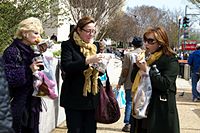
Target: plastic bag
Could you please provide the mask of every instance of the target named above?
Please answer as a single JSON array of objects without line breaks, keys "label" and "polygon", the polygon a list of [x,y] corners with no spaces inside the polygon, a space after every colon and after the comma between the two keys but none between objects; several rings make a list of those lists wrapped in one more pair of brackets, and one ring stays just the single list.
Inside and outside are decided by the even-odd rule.
[{"label": "plastic bag", "polygon": [[115,97],[118,102],[119,107],[121,108],[125,108],[126,104],[125,96],[125,92],[123,88],[118,89],[114,88],[113,91],[115,95]]},{"label": "plastic bag", "polygon": [[48,52],[45,52],[43,56],[44,70],[40,71],[37,71],[33,73],[34,77],[33,88],[34,86],[34,91],[32,95],[38,97],[43,97],[52,99],[56,99],[58,97],[58,93],[57,86],[53,72],[52,64],[53,58],[51,55],[48,55]]},{"label": "plastic bag", "polygon": [[101,56],[103,57],[101,61],[98,63],[93,63],[95,64],[91,65],[99,71],[103,73],[105,73],[105,72],[107,68],[107,64],[108,66],[109,60],[113,57],[110,55],[102,53]]},{"label": "plastic bag", "polygon": [[150,101],[151,96],[152,92],[152,88],[150,79],[149,75],[142,75],[141,78],[140,83],[136,92],[134,96],[133,105],[133,116],[137,119],[147,118],[147,108]]}]

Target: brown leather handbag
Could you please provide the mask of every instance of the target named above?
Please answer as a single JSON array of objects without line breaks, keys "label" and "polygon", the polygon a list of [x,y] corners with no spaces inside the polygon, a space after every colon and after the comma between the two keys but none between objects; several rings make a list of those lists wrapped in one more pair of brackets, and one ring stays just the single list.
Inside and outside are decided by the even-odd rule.
[{"label": "brown leather handbag", "polygon": [[110,85],[109,78],[106,72],[107,79],[106,82],[106,87],[102,87],[104,86],[100,83],[99,82],[100,94],[99,103],[96,109],[96,121],[100,123],[106,124],[110,124],[115,122],[119,120],[120,118],[120,109],[118,103],[112,90],[112,86]]}]

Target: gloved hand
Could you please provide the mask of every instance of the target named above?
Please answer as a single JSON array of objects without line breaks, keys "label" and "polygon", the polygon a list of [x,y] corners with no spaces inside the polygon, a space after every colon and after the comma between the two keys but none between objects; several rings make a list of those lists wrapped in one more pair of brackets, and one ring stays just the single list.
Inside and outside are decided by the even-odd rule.
[{"label": "gloved hand", "polygon": [[86,64],[97,63],[101,61],[103,57],[101,54],[95,54],[97,55],[93,55],[91,56],[86,58]]}]

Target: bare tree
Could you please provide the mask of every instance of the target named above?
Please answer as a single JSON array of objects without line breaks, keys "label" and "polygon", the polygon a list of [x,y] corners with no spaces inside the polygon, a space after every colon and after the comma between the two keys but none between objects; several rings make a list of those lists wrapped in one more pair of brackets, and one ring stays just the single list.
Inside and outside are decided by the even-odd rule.
[{"label": "bare tree", "polygon": [[110,21],[108,26],[103,28],[107,30],[107,32],[104,37],[109,37],[114,40],[120,42],[118,41],[129,42],[131,38],[132,39],[133,36],[138,36],[142,37],[146,29],[150,26],[164,26],[167,31],[169,37],[170,45],[175,48],[178,43],[178,16],[180,16],[181,12],[176,11],[178,12],[173,13],[168,10],[164,10],[151,6],[139,6],[141,7],[129,8],[128,7],[127,12],[121,13]]},{"label": "bare tree", "polygon": [[62,0],[61,3],[62,3],[66,6],[64,7],[69,10],[71,15],[74,22],[77,22],[81,17],[86,16],[91,16],[97,21],[97,25],[101,30],[101,27],[107,23],[116,13],[117,12],[122,9],[123,3],[124,5],[125,0],[73,0],[65,1],[67,0]]},{"label": "bare tree", "polygon": [[131,41],[129,40],[133,38],[132,37],[138,34],[137,32],[138,32],[136,25],[137,25],[137,22],[135,18],[132,18],[132,16],[128,16],[125,12],[122,12],[120,13],[111,20],[108,25],[105,25],[102,30],[106,30],[105,38],[107,37],[112,39],[113,40],[117,42],[121,42],[119,41],[126,42],[124,43]]},{"label": "bare tree", "polygon": [[188,1],[195,5],[196,7],[200,8],[200,0],[186,0]]}]

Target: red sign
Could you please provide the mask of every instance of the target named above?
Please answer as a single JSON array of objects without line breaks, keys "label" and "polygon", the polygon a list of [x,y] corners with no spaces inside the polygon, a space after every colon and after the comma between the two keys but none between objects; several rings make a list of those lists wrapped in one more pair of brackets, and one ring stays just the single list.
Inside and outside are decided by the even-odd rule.
[{"label": "red sign", "polygon": [[182,50],[196,50],[197,41],[195,40],[183,40],[182,43]]}]

